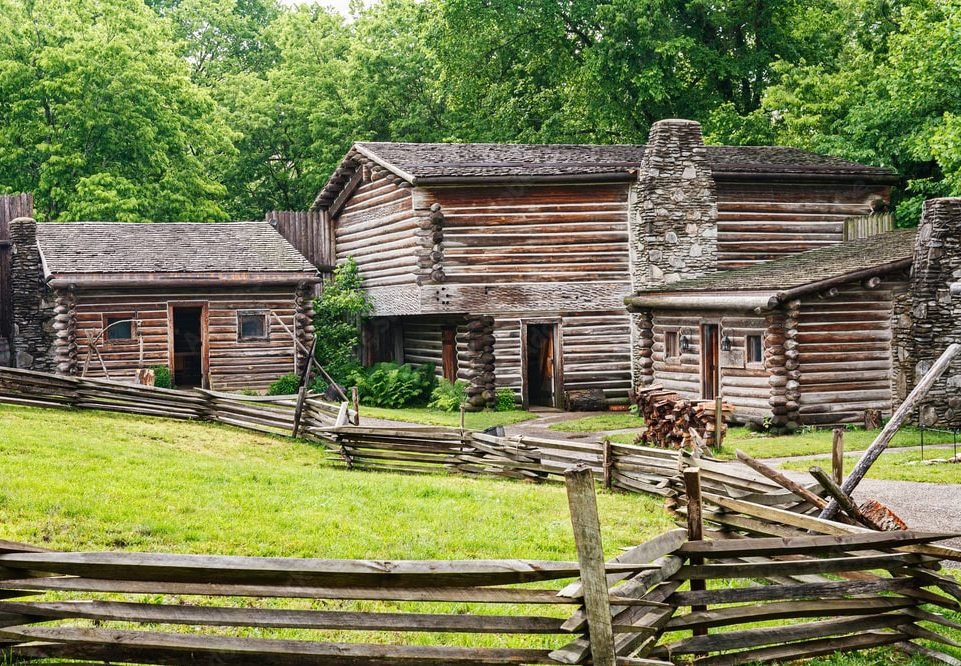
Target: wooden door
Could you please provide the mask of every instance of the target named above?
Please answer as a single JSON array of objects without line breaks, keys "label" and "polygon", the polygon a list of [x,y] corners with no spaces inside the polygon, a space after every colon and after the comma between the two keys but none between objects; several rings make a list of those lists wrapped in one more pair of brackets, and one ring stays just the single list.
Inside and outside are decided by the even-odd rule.
[{"label": "wooden door", "polygon": [[169,316],[170,366],[175,386],[182,387],[209,387],[209,365],[207,335],[207,309],[205,304],[178,304],[169,306]]},{"label": "wooden door", "polygon": [[560,379],[559,356],[557,346],[557,324],[527,323],[524,329],[524,394],[525,404],[529,406],[561,407],[559,396],[561,392]]},{"label": "wooden door", "polygon": [[719,391],[719,326],[715,324],[702,324],[701,331],[702,397],[707,400],[715,399]]},{"label": "wooden door", "polygon": [[452,383],[457,380],[458,367],[457,362],[456,335],[457,330],[455,326],[444,326],[442,329],[442,369],[443,377]]}]

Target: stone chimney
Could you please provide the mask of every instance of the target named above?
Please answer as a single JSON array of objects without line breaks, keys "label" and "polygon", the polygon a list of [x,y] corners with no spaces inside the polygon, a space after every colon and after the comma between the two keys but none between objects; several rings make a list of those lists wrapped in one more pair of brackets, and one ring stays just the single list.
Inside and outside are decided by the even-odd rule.
[{"label": "stone chimney", "polygon": [[[916,241],[910,288],[910,339],[906,342],[910,355],[907,371],[908,389],[916,383],[951,343],[961,343],[961,198],[942,198],[925,201]],[[961,361],[957,357],[921,403],[920,420],[922,424],[954,427],[961,426]]]},{"label": "stone chimney", "polygon": [[717,219],[716,188],[708,162],[699,123],[687,120],[669,119],[656,122],[652,127],[640,168],[638,180],[632,191],[630,214],[630,243],[632,287],[636,290],[704,275],[717,270]]},{"label": "stone chimney", "polygon": [[53,305],[47,299],[47,291],[40,252],[37,242],[37,222],[29,218],[18,218],[10,222],[10,232],[13,245],[12,270],[13,324],[12,357],[14,367],[49,372],[55,371],[52,350],[54,337],[53,330]]}]

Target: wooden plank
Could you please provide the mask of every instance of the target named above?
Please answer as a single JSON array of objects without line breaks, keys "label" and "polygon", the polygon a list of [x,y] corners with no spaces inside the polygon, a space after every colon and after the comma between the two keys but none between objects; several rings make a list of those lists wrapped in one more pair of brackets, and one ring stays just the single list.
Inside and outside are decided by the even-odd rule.
[{"label": "wooden plank", "polygon": [[928,543],[961,536],[956,534],[935,533],[912,531],[900,531],[885,533],[859,533],[855,534],[773,538],[760,538],[714,541],[688,542],[678,547],[677,555],[702,554],[706,557],[716,559],[746,555],[775,555],[829,553],[841,553],[858,550],[895,548],[907,545]]},{"label": "wooden plank", "polygon": [[616,661],[611,613],[595,492],[593,474],[586,465],[578,465],[565,472],[568,500],[580,567],[585,609],[588,621],[593,666],[615,666]]},{"label": "wooden plank", "polygon": [[788,601],[725,607],[673,617],[666,625],[666,629],[689,629],[695,626],[718,627],[761,622],[784,619],[796,619],[808,617],[829,617],[851,615],[866,615],[893,610],[910,609],[916,604],[913,600],[903,598],[878,596],[861,599],[845,599],[829,601]]},{"label": "wooden plank", "polygon": [[783,576],[833,573],[879,569],[890,570],[905,564],[916,564],[922,561],[922,556],[908,553],[872,555],[820,559],[771,561],[760,563],[728,563],[684,566],[676,575],[693,580],[752,578],[766,578],[770,576]]},{"label": "wooden plank", "polygon": [[919,584],[915,581],[904,577],[894,579],[879,579],[867,581],[835,581],[823,583],[806,583],[791,585],[770,585],[748,588],[718,589],[694,592],[677,592],[667,601],[683,607],[699,604],[718,604],[796,599],[822,599],[843,597],[852,595],[873,594],[885,592],[902,592],[914,590]]},{"label": "wooden plank", "polygon": [[837,652],[850,652],[899,643],[907,638],[905,634],[894,632],[869,632],[858,635],[836,638],[818,639],[793,643],[785,645],[707,657],[696,661],[696,666],[737,666],[743,664],[779,662],[811,658],[833,654]]},{"label": "wooden plank", "polygon": [[[688,467],[683,471],[684,487],[687,500],[687,534],[689,542],[697,542],[703,540],[703,530],[700,469],[697,467]],[[690,566],[681,568],[676,575],[680,579],[689,579],[690,590],[695,592],[705,590],[706,586],[703,580],[680,574],[687,568],[703,566],[703,558],[698,555],[689,556]],[[694,636],[706,636],[708,632],[706,627],[698,626],[693,629]],[[692,612],[706,611],[708,607],[698,605],[691,608]]]}]

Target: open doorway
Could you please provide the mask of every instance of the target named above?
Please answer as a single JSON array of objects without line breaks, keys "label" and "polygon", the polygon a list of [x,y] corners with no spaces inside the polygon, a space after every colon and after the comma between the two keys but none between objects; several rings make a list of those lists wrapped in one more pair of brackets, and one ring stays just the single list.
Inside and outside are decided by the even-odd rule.
[{"label": "open doorway", "polygon": [[557,328],[556,324],[525,324],[525,353],[526,397],[528,406],[559,407],[558,393]]},{"label": "open doorway", "polygon": [[173,362],[172,367],[175,385],[179,387],[204,387],[204,361],[205,355],[203,330],[204,306],[176,306],[171,309],[171,319],[173,331]]},{"label": "open doorway", "polygon": [[702,386],[702,397],[706,400],[713,400],[718,396],[719,388],[719,326],[715,324],[702,324],[701,329]]}]

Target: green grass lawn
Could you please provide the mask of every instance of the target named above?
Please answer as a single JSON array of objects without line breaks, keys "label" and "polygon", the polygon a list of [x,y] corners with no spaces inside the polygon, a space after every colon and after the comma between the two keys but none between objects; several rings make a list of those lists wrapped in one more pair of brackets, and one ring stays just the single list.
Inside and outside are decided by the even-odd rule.
[{"label": "green grass lawn", "polygon": [[551,430],[565,432],[593,432],[643,428],[643,419],[629,412],[602,412],[598,414],[554,424],[548,427]]},{"label": "green grass lawn", "polygon": [[[961,463],[929,465],[912,465],[908,463],[921,460],[920,450],[911,450],[902,452],[884,453],[879,460],[874,463],[868,473],[868,478],[889,480],[908,481],[948,484],[961,484]],[[817,458],[803,461],[790,461],[782,466],[787,469],[806,471],[812,466],[817,465],[829,470],[831,463],[830,458]],[[953,453],[952,449],[926,449],[924,459],[929,461],[933,458],[949,458]],[[860,456],[845,456],[845,469],[849,470],[853,468]]]},{"label": "green grass lawn", "polygon": [[[360,411],[362,426],[364,417],[393,420],[428,425],[459,427],[460,423],[460,412],[445,412],[423,408],[411,408],[393,409],[361,406]],[[526,411],[518,410],[500,412],[489,411],[475,412],[469,412],[465,414],[465,428],[480,430],[499,425],[508,425],[534,419],[536,415]]]}]

